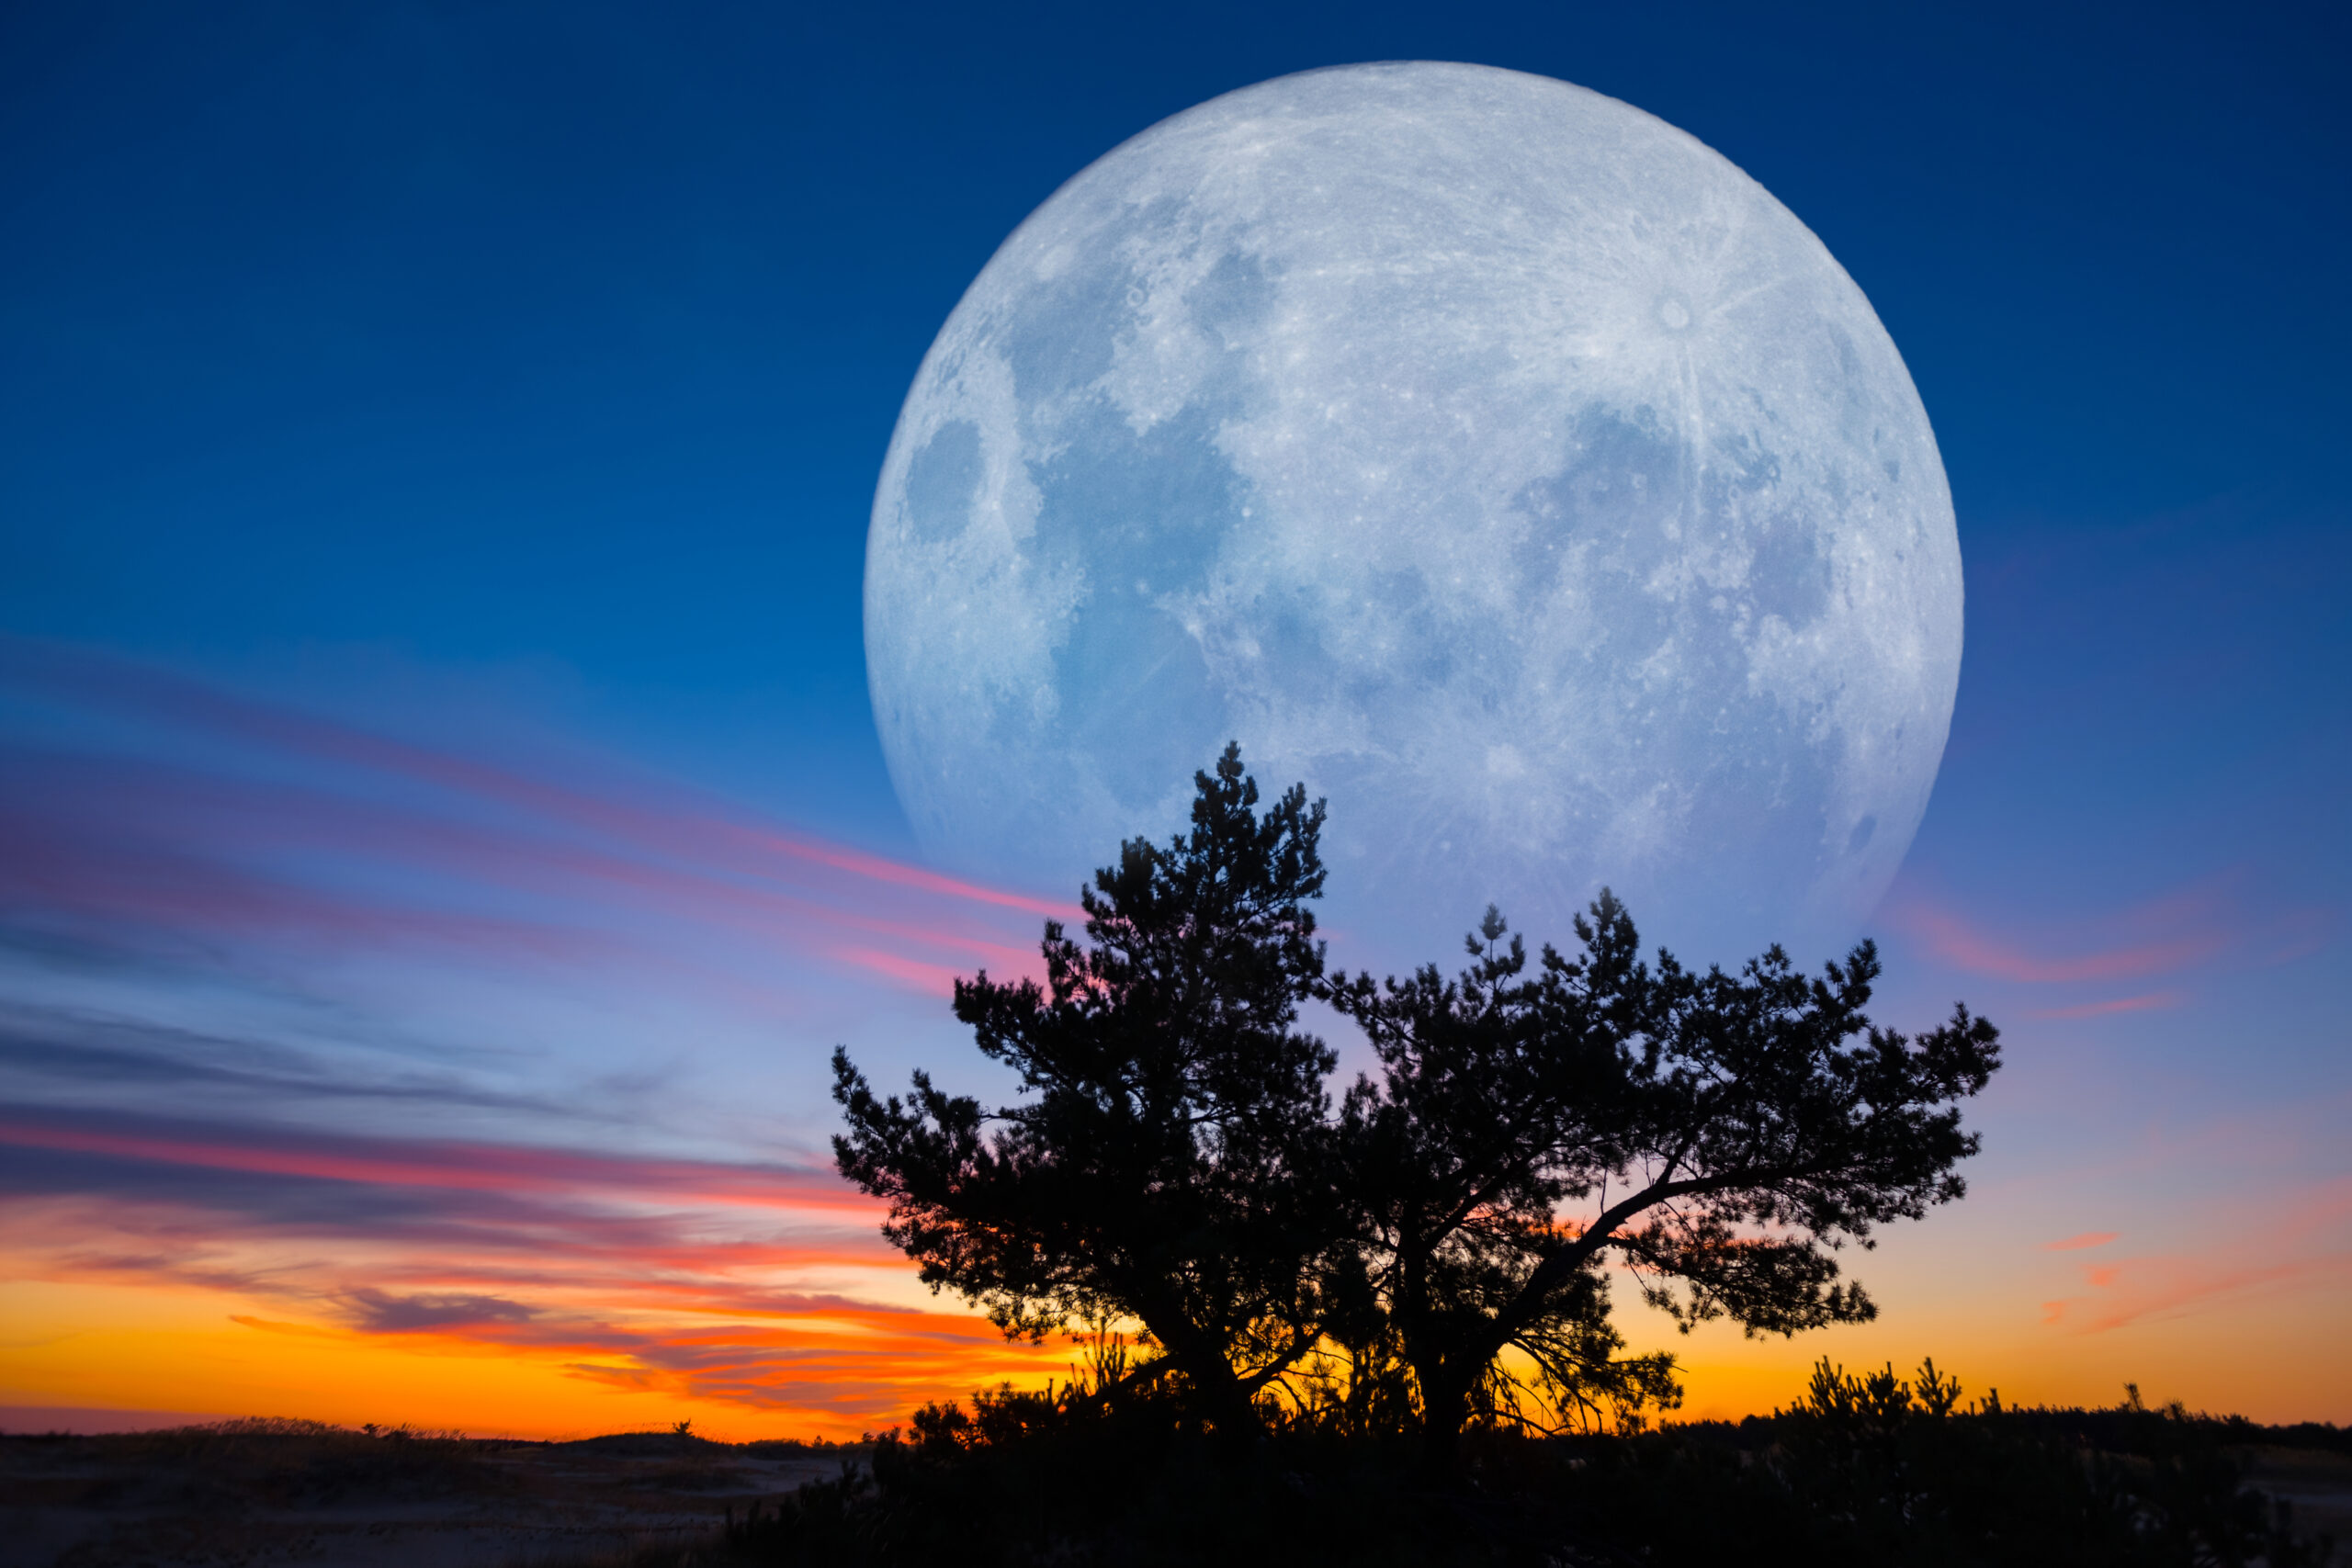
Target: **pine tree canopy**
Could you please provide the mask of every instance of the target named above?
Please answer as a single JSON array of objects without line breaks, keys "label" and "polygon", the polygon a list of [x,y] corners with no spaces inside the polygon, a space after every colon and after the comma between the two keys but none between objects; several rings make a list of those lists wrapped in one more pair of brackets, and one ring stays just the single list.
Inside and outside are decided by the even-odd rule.
[{"label": "pine tree canopy", "polygon": [[[1787,1333],[1873,1315],[1869,1296],[1839,1275],[1838,1250],[1964,1193],[1956,1165],[1978,1148],[1959,1111],[1998,1066],[1997,1031],[1964,1008],[1917,1038],[1875,1026],[1864,1012],[1881,966],[1869,942],[1808,977],[1776,946],[1734,973],[1644,958],[1630,913],[1606,890],[1575,923],[1576,949],[1530,954],[1491,908],[1455,976],[1429,964],[1403,980],[1328,974],[1310,905],[1322,890],[1321,807],[1295,786],[1266,808],[1231,746],[1197,782],[1190,831],[1161,844],[1133,839],[1082,893],[1083,938],[1049,920],[1042,944],[1045,981],[959,980],[953,1008],[983,1053],[1017,1075],[1022,1098],[991,1111],[915,1073],[910,1095],[880,1098],[841,1050],[834,1088],[848,1126],[833,1142],[842,1174],[890,1205],[884,1234],[919,1264],[924,1281],[979,1303],[1008,1334],[1036,1338],[1078,1324],[1137,1325],[1154,1353],[1125,1375],[1175,1392],[1207,1426],[1244,1434],[1288,1401],[1331,1397],[1409,1414],[1442,1467],[1465,1422],[1564,1423],[1678,1402],[1670,1355],[1623,1356],[1604,1270],[1618,1269],[1682,1327],[1724,1315],[1753,1333]],[[1298,1023],[1312,998],[1360,1026],[1378,1065],[1333,1104],[1334,1052]]]}]

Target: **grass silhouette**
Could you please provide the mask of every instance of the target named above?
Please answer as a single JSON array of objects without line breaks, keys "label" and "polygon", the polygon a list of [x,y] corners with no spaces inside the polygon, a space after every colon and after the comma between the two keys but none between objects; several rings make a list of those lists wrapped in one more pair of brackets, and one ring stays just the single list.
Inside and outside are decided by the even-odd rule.
[{"label": "grass silhouette", "polygon": [[775,1509],[736,1522],[701,1562],[831,1568],[851,1564],[1434,1564],[2052,1565],[2315,1564],[2331,1560],[2332,1542],[2296,1528],[2290,1508],[2246,1483],[2256,1450],[2290,1448],[2339,1458],[2352,1483],[2352,1432],[2314,1425],[2280,1428],[2128,1401],[2108,1409],[2004,1407],[1996,1395],[1962,1404],[1958,1385],[1928,1363],[1917,1376],[1851,1375],[1823,1362],[1803,1401],[1769,1416],[1617,1434],[1542,1437],[1498,1426],[1471,1434],[1463,1484],[1433,1489],[1407,1438],[1336,1433],[1307,1418],[1278,1427],[1239,1462],[1150,1399],[1106,1405],[1075,1386],[1049,1395],[996,1392],[962,1405],[930,1406],[876,1447],[869,1471],[807,1488]]}]

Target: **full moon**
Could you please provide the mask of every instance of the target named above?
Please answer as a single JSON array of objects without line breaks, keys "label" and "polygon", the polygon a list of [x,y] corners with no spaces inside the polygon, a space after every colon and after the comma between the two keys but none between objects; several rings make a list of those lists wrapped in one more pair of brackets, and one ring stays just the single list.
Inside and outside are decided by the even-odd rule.
[{"label": "full moon", "polygon": [[1732,963],[1780,940],[1808,965],[1860,931],[1916,833],[1945,746],[1962,651],[1962,572],[1950,492],[1928,418],[1897,350],[1859,288],[1799,219],[1721,154],[1644,111],[1555,79],[1464,64],[1406,62],[1319,70],[1238,90],[1159,123],[1080,172],[1019,226],[969,288],[922,362],[890,442],[871,515],[865,625],[873,705],[896,791],[927,852],[967,872],[1070,891],[1127,838],[1183,826],[1193,776],[1232,738],[1269,793],[1296,780],[1329,801],[1327,923],[1354,963],[1446,960],[1489,901],[1534,941],[1569,942],[1573,912],[1606,884],[1688,961]]}]

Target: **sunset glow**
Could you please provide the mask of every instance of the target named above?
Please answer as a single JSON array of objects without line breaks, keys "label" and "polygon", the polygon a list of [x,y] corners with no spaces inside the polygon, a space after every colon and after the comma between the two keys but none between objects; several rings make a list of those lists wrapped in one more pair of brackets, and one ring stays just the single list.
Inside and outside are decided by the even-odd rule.
[{"label": "sunset glow", "polygon": [[[951,1011],[958,980],[1041,978],[1047,923],[1083,934],[1077,856],[1175,831],[1228,738],[1261,788],[1329,795],[1317,928],[1332,971],[1455,969],[1490,897],[1531,954],[1577,943],[1568,911],[1612,877],[1650,956],[1735,969],[1771,939],[1813,976],[1860,931],[1879,947],[1872,1022],[1917,1036],[1966,1009],[1999,1029],[1999,1068],[1959,1096],[1966,1194],[1838,1252],[1878,1317],[1783,1337],[1676,1325],[1615,1273],[1608,1309],[1630,1352],[1679,1358],[1687,1419],[1762,1413],[1799,1396],[1813,1365],[1938,1367],[2010,1403],[2170,1402],[2272,1423],[2352,1421],[2352,513],[2342,475],[2352,388],[2344,19],[2305,8],[1450,7],[295,6],[0,9],[0,1430],[256,1416],[547,1437],[675,1427],[719,1438],[856,1438],[973,1389],[1068,1376],[1080,1344],[1009,1342],[971,1301],[928,1289],[836,1163],[835,1049],[888,1097],[917,1073],[993,1109],[1025,1092]],[[1298,73],[1423,61],[1444,91],[1367,66],[1363,100],[1277,97],[1099,186],[1082,173],[1170,118]],[[1300,958],[1288,996],[1338,1056],[1332,1103],[1377,1060]],[[1576,1218],[1538,1187],[1522,1235]]]},{"label": "sunset glow", "polygon": [[[831,1173],[816,1021],[888,1016],[951,1071],[965,1055],[943,1001],[956,974],[1029,972],[1046,897],[974,886],[765,824],[717,802],[571,763],[557,784],[526,761],[456,753],[54,646],[12,645],[5,666],[10,701],[42,716],[11,742],[0,809],[8,918],[53,944],[41,958],[17,953],[4,1042],[16,1107],[0,1120],[0,1162],[10,1186],[0,1370],[12,1403],[277,1414],[545,1435],[691,1419],[712,1434],[854,1436],[970,1387],[1066,1374],[1072,1347],[1011,1345],[960,1302],[931,1298],[876,1233],[880,1210]],[[2166,1230],[2211,1225],[2215,1193],[2150,1210],[2129,1169],[2166,1166],[2162,1141],[2075,1168],[2063,1202],[2014,1180],[1855,1261],[1888,1310],[1880,1324],[1780,1342],[1709,1330],[1686,1342],[1631,1307],[1628,1333],[1685,1357],[1692,1415],[1738,1415],[1788,1399],[1817,1354],[1869,1364],[1930,1353],[2020,1399],[2098,1400],[2124,1379],[2283,1418],[2347,1370],[2260,1346],[2251,1326],[2284,1312],[2318,1319],[2352,1282],[2352,1186],[2341,1178],[2281,1185],[2262,1225],[2184,1247]],[[2021,1020],[2098,1020],[2325,934],[2317,910],[2240,919],[2228,882],[2196,886],[2063,934],[2005,937],[1915,890],[1894,909],[1901,995],[1929,994],[1915,966],[1938,963],[1969,995],[2007,985]],[[751,1071],[767,1055],[771,1101],[628,1118],[544,1062],[458,1044],[466,1015],[401,1003],[450,989],[526,1033],[570,1028],[605,1006],[703,1030]],[[290,1008],[272,976],[302,972],[368,999],[380,1021],[353,1032],[319,993]],[[2245,1141],[2274,1162],[2312,1153],[2327,1118],[2321,1107]],[[2245,1324],[2234,1362],[2200,1352],[2217,1324]],[[2021,1098],[2032,1064],[1993,1091]]]}]

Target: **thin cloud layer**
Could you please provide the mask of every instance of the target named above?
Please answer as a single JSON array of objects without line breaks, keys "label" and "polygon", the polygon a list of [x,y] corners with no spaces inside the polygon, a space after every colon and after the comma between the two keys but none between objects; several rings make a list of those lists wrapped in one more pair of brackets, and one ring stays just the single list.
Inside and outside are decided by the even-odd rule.
[{"label": "thin cloud layer", "polygon": [[71,648],[0,639],[0,1169],[1,1259],[17,1280],[221,1298],[217,1321],[312,1345],[520,1358],[571,1380],[837,1425],[1060,1359],[1013,1346],[968,1312],[909,1301],[909,1270],[876,1235],[878,1209],[832,1173],[824,1145],[823,1020],[901,1019],[936,1029],[956,975],[1031,972],[1039,918],[1069,912],[1050,900],[948,877],[800,832],[729,803],[571,758],[545,766],[419,742]]},{"label": "thin cloud layer", "polygon": [[1959,975],[2047,992],[2055,987],[2079,998],[2032,1010],[2031,1016],[2052,1020],[2090,1018],[2174,1009],[2191,999],[2190,980],[2230,971],[2269,966],[2311,953],[2326,941],[2335,923],[2333,910],[2316,908],[2259,908],[2249,898],[2243,874],[2204,879],[2160,897],[2086,918],[1998,928],[1913,883],[1899,888],[1881,911],[1883,920],[1917,943],[1924,953]]}]

